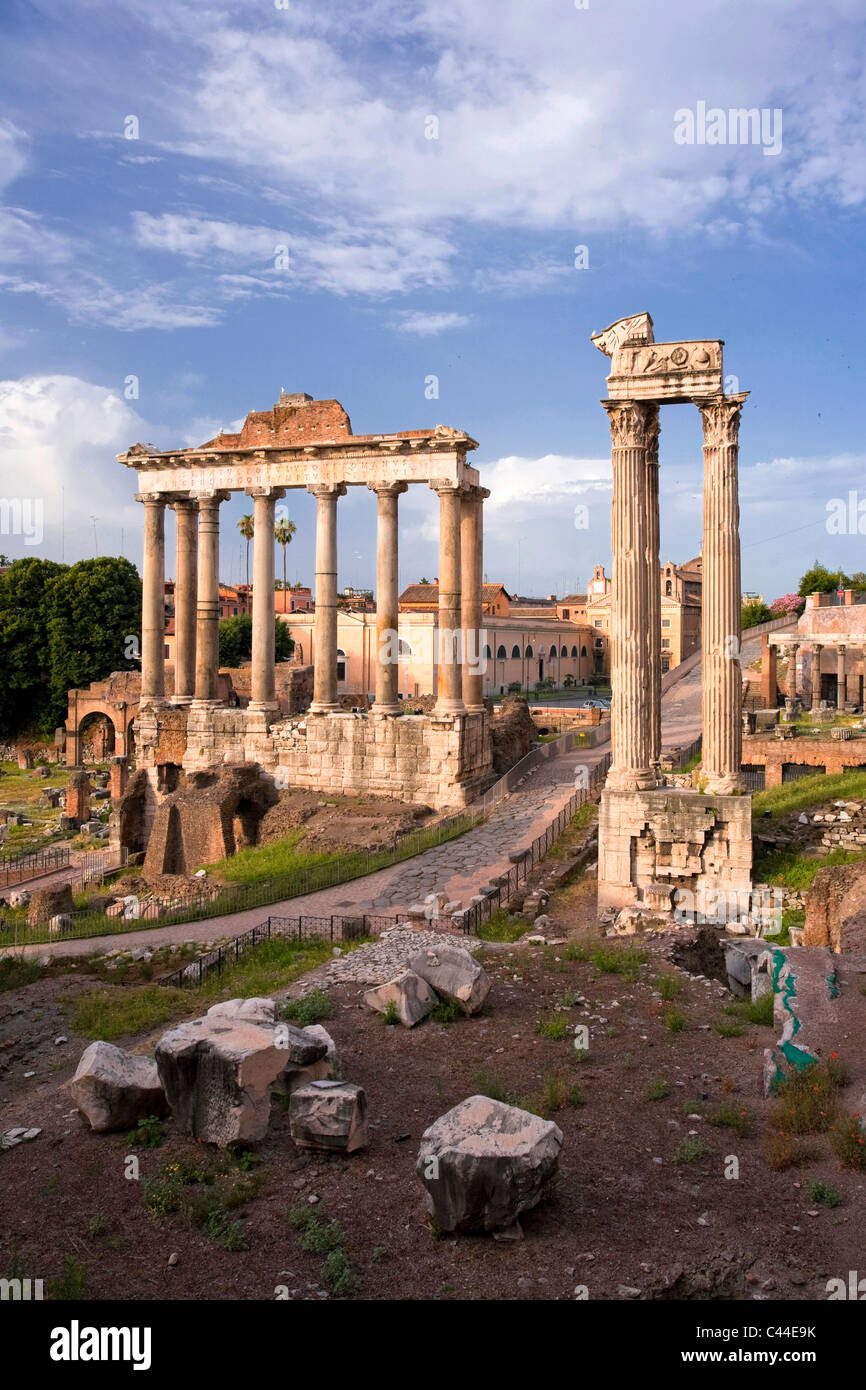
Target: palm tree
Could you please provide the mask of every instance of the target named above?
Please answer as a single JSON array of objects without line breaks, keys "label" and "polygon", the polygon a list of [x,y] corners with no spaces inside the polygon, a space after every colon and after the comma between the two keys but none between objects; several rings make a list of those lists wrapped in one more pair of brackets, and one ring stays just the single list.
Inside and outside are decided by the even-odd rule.
[{"label": "palm tree", "polygon": [[249,596],[249,551],[250,543],[254,536],[254,520],[252,515],[246,514],[239,519],[238,524],[238,528],[242,536],[246,542],[246,585],[247,593]]},{"label": "palm tree", "polygon": [[[274,535],[276,542],[281,545],[283,554],[283,592],[287,589],[286,567],[287,563],[287,547],[296,532],[295,522],[284,518],[275,525]],[[283,611],[285,613],[285,598],[283,598]]]}]

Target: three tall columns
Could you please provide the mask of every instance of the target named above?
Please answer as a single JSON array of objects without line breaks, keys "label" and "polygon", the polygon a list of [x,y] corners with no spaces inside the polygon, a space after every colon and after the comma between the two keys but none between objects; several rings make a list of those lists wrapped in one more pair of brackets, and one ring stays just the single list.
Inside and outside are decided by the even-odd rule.
[{"label": "three tall columns", "polygon": [[742,679],[740,663],[741,621],[741,591],[738,488],[738,434],[741,411],[748,392],[697,403],[703,420],[704,446],[702,628],[702,708],[703,719],[702,770],[708,792],[729,795],[742,789]]},{"label": "three tall columns", "polygon": [[[613,479],[612,528],[612,762],[606,785],[616,790],[646,790],[661,783],[661,621],[660,614],[658,472],[659,405],[654,401],[603,401],[610,420]],[[696,402],[702,415],[704,439],[703,587],[702,619],[703,735],[702,770],[705,789],[713,794],[731,794],[741,789],[742,724],[741,719],[740,623],[741,603],[738,483],[738,429],[742,407],[748,392]]]}]

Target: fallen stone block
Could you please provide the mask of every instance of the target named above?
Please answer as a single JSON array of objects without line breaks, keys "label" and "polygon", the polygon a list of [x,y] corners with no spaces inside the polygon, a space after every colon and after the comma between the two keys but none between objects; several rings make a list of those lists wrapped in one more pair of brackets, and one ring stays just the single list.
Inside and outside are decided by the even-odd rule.
[{"label": "fallen stone block", "polygon": [[350,1153],[368,1147],[367,1106],[365,1090],[354,1083],[321,1079],[292,1092],[289,1111],[291,1136],[296,1146],[305,1149]]},{"label": "fallen stone block", "polygon": [[468,1016],[480,1011],[490,990],[492,982],[479,963],[466,950],[445,945],[420,951],[409,960],[408,968],[426,982],[435,993],[458,1004]]},{"label": "fallen stone block", "polygon": [[223,1148],[236,1142],[260,1140],[267,1131],[272,1087],[287,1064],[286,1048],[278,1045],[276,1026],[264,1026],[246,1019],[207,1015],[180,1025],[163,1036],[157,1045],[155,1055],[160,1076],[170,1108],[181,1131]]},{"label": "fallen stone block", "polygon": [[93,1131],[106,1132],[133,1127],[143,1117],[166,1114],[166,1099],[155,1062],[149,1058],[128,1053],[106,1041],[95,1041],[83,1053],[70,1085],[70,1090],[77,1107],[88,1120]]},{"label": "fallen stone block", "polygon": [[481,1230],[491,1232],[511,1228],[521,1215],[539,1202],[545,1185],[557,1170],[563,1135],[556,1125],[526,1111],[477,1094],[465,1100],[434,1122],[423,1134],[415,1171],[426,1189],[426,1205],[438,1228],[443,1231]]},{"label": "fallen stone block", "polygon": [[427,1016],[436,1003],[436,995],[424,979],[412,970],[408,968],[392,980],[365,993],[364,1002],[370,1008],[382,1014],[387,1013],[390,1005],[395,1006],[399,1022],[410,1029]]}]

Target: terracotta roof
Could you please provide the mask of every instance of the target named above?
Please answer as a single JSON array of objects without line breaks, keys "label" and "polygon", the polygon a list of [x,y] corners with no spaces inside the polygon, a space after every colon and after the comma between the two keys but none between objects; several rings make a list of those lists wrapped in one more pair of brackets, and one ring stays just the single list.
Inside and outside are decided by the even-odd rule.
[{"label": "terracotta roof", "polygon": [[[429,603],[437,606],[439,588],[438,581],[426,584],[417,584],[408,586],[399,597],[399,603]],[[502,583],[483,583],[482,588],[482,603],[493,602],[502,595],[510,599],[510,595]]]}]

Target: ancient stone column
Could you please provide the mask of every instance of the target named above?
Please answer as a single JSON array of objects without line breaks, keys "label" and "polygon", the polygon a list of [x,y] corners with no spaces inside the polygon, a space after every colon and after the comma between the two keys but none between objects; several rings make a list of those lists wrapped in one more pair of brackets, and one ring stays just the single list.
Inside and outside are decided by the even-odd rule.
[{"label": "ancient stone column", "polygon": [[741,410],[748,392],[697,402],[703,420],[704,454],[702,646],[703,717],[702,722],[702,770],[707,792],[728,795],[742,789],[742,677],[740,665],[741,603],[738,481],[738,433]]},{"label": "ancient stone column", "polygon": [[284,496],[284,489],[278,488],[248,489],[246,494],[254,498],[254,566],[252,636],[251,707],[262,710],[275,710],[277,706],[275,695],[275,611],[274,582],[275,578],[274,535],[275,501]]},{"label": "ancient stone column", "polygon": [[317,500],[315,602],[314,697],[310,707],[310,713],[323,714],[339,711],[340,707],[337,696],[337,501],[347,490],[345,484],[329,485],[309,485],[308,490]]},{"label": "ancient stone column", "polygon": [[843,710],[846,697],[846,680],[845,667],[846,645],[840,645],[837,650],[837,697],[836,704],[839,711]]},{"label": "ancient stone column", "polygon": [[646,473],[647,560],[648,624],[647,628],[649,675],[650,763],[661,781],[659,769],[662,737],[661,670],[661,619],[659,493],[659,410],[655,407],[647,419],[646,434]]},{"label": "ancient stone column", "polygon": [[177,535],[175,589],[175,670],[173,704],[185,704],[191,701],[195,693],[197,602],[197,575],[198,515],[196,503],[188,498],[177,498],[170,503],[175,513]]},{"label": "ancient stone column", "polygon": [[195,702],[215,703],[218,697],[219,646],[218,639],[219,609],[219,504],[229,496],[227,491],[198,496],[198,579],[196,657]]},{"label": "ancient stone column", "polygon": [[811,643],[811,665],[810,669],[811,679],[811,709],[816,712],[819,708],[821,697],[821,674],[820,670],[823,645],[818,643]]},{"label": "ancient stone column", "polygon": [[647,447],[657,423],[658,406],[635,402],[603,401],[611,427],[613,484],[612,525],[611,741],[612,760],[606,786],[618,790],[641,790],[656,786],[658,777],[651,767],[651,724],[649,646],[647,471]]},{"label": "ancient stone column", "polygon": [[482,628],[483,618],[483,500],[490,495],[488,489],[472,488],[464,492],[461,499],[460,543],[461,549],[461,624],[463,636],[462,696],[467,712],[483,712],[483,678],[485,635]]},{"label": "ancient stone column", "polygon": [[793,643],[788,646],[789,653],[786,683],[786,693],[789,698],[796,698],[798,693],[797,686],[797,656],[799,648],[799,643]]},{"label": "ancient stone column", "polygon": [[398,496],[407,490],[406,482],[367,484],[377,497],[376,663],[375,672],[375,701],[372,713],[377,716],[401,715],[402,707],[398,698],[399,662]]},{"label": "ancient stone column", "polygon": [[138,494],[136,498],[144,504],[145,513],[142,582],[141,681],[141,704],[162,703],[165,695],[165,497],[159,494]]},{"label": "ancient stone column", "polygon": [[440,550],[439,567],[437,696],[434,714],[451,715],[466,713],[462,697],[461,528],[461,489],[453,483],[434,484],[440,503]]}]

